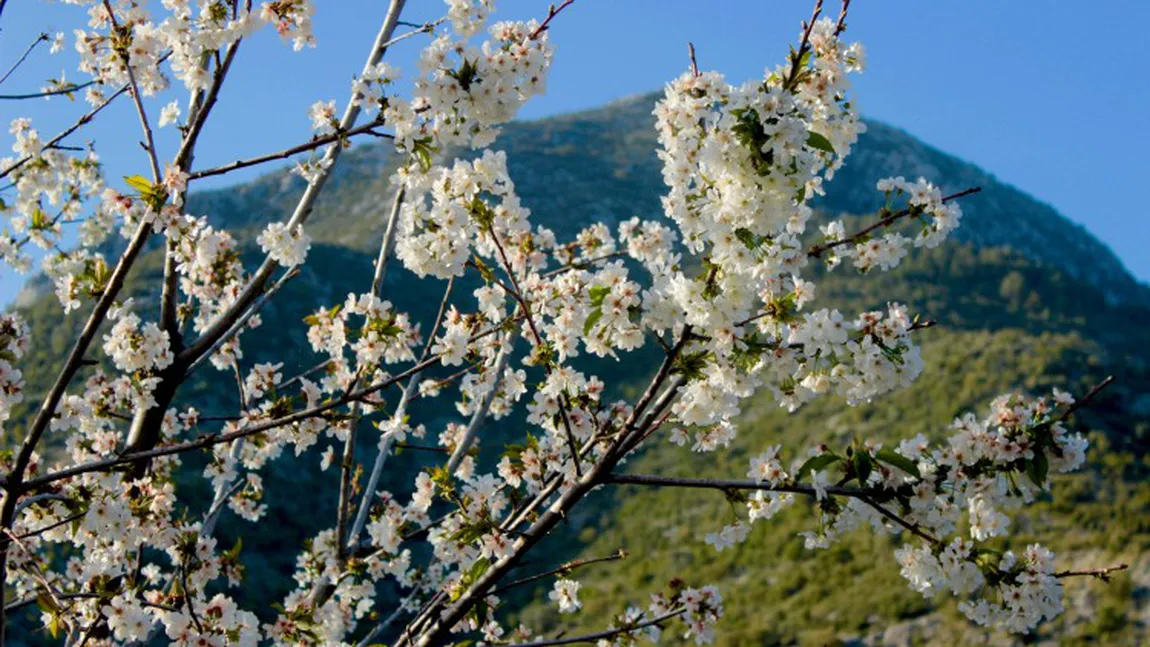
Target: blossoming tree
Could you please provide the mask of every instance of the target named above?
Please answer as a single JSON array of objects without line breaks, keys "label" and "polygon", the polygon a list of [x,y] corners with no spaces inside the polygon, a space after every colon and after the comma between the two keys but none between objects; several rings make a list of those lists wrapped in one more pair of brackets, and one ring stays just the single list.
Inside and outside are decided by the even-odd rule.
[{"label": "blossoming tree", "polygon": [[[848,2],[831,18],[817,5],[784,63],[739,86],[695,65],[669,83],[655,111],[665,183],[664,219],[589,225],[571,241],[533,223],[496,144],[500,126],[543,89],[553,54],[549,28],[573,1],[550,7],[540,21],[487,23],[493,0],[448,0],[444,18],[421,26],[401,22],[404,0],[392,0],[345,104],[316,102],[310,113],[316,133],[297,147],[212,168],[195,168],[192,157],[243,39],[271,26],[297,49],[313,46],[311,0],[164,0],[68,0],[87,9],[86,27],[32,42],[77,48],[85,84],[57,82],[39,96],[82,92],[90,108],[68,129],[46,139],[29,117],[11,120],[14,156],[0,160],[5,227],[0,254],[18,272],[32,268],[36,246],[63,311],[87,312],[81,331],[34,415],[12,420],[12,407],[24,398],[21,359],[28,347],[27,326],[17,313],[0,316],[0,417],[21,434],[0,456],[3,595],[0,640],[13,614],[32,613],[51,636],[71,644],[167,642],[183,645],[282,643],[430,646],[475,641],[493,645],[638,644],[671,630],[704,644],[723,628],[721,591],[686,574],[650,594],[647,608],[624,608],[596,634],[550,639],[507,624],[500,598],[513,587],[550,578],[559,612],[579,611],[578,567],[624,554],[512,573],[592,490],[624,484],[742,491],[743,518],[706,536],[717,551],[743,541],[752,525],[801,500],[810,500],[809,549],[829,546],[846,531],[864,525],[902,538],[891,562],[923,596],[954,595],[972,621],[1023,633],[1059,613],[1062,578],[1113,571],[1060,572],[1054,556],[1038,544],[999,553],[985,543],[1008,532],[1011,512],[1037,497],[1053,475],[1081,466],[1088,446],[1066,419],[1098,393],[998,397],[984,417],[960,416],[940,443],[919,434],[891,447],[868,441],[845,447],[768,447],[728,481],[628,474],[624,461],[651,443],[670,442],[698,452],[722,451],[734,435],[742,401],[759,390],[792,410],[817,397],[867,403],[910,384],[924,369],[913,336],[930,323],[899,305],[852,315],[811,307],[817,292],[809,267],[869,274],[893,269],[912,247],[934,248],[960,224],[959,199],[977,188],[946,196],[925,180],[887,179],[877,184],[875,221],[854,231],[841,221],[812,227],[812,201],[845,161],[864,126],[850,101],[850,76],[864,67],[864,48],[842,41]],[[244,335],[260,325],[259,311],[308,260],[308,217],[345,148],[364,134],[389,138],[400,160],[373,275],[363,277],[363,291],[315,312],[299,330],[276,330],[275,335],[304,335],[321,361],[306,373],[284,378],[282,358],[244,356]],[[286,450],[341,470],[339,489],[330,495],[332,525],[299,548],[294,584],[275,611],[243,608],[241,551],[216,544],[219,524],[256,524],[267,513],[260,472]],[[241,262],[241,240],[182,209],[195,180],[290,157],[307,183],[289,220],[269,223],[255,240],[265,256],[255,268]],[[133,103],[144,141],[140,175],[107,181],[96,153],[66,144],[113,101]],[[646,344],[662,349],[640,398],[608,402],[609,375],[587,375],[577,357],[623,358]],[[387,269],[443,281],[438,315],[424,322],[394,308],[383,288]],[[164,258],[154,312],[122,296],[125,281],[151,243]],[[201,416],[182,389],[192,379],[235,381],[241,408]],[[394,477],[395,448],[425,435],[443,447],[443,459],[408,483]],[[205,510],[188,505],[175,486],[188,452],[208,456],[203,474],[215,495]],[[486,421],[514,417],[516,433],[495,460],[478,451]],[[454,404],[459,420],[436,430],[413,424],[410,415],[437,398]],[[415,43],[426,38],[417,71],[406,76],[383,60],[390,49]],[[149,99],[171,83],[187,89],[186,105]],[[325,436],[342,443],[341,456],[311,450]],[[174,140],[175,157],[161,159],[156,142]],[[475,290],[455,290],[466,275],[483,284]]]}]

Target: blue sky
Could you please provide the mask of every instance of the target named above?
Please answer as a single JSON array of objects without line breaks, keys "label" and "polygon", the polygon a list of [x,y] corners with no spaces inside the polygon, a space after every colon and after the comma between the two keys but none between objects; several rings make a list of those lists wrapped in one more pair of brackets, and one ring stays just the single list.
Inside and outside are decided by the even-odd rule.
[{"label": "blue sky", "polygon": [[[1053,206],[1107,243],[1139,279],[1150,280],[1150,221],[1144,188],[1149,167],[1144,153],[1150,145],[1150,42],[1143,31],[1150,22],[1150,2],[1116,1],[1101,5],[1076,2],[993,2],[989,0],[855,0],[847,36],[866,43],[870,67],[857,81],[857,99],[864,114],[900,127],[943,150],[973,162]],[[765,67],[781,61],[812,5],[806,0],[577,0],[556,22],[551,36],[559,47],[547,94],[528,104],[521,116],[532,118],[598,106],[613,99],[656,89],[686,68],[686,41],[695,42],[700,67],[720,70],[736,81],[761,75]],[[346,101],[350,78],[358,71],[387,4],[381,0],[316,0],[318,48],[295,54],[270,31],[245,43],[197,154],[197,166],[204,167],[289,146],[310,137],[307,107],[317,99]],[[0,20],[0,68],[6,70],[38,31],[70,31],[83,17],[82,9],[36,0],[10,2]],[[107,164],[110,178],[147,171],[129,101],[119,101],[75,143],[94,139]],[[43,135],[55,134],[85,109],[81,102],[55,101],[0,102],[0,122],[31,113]],[[72,53],[49,56],[45,47],[0,88],[0,94],[37,90],[44,79],[74,65]],[[502,0],[500,17],[519,18],[544,15],[545,2]],[[404,18],[417,23],[443,15],[443,4],[435,0],[410,0]],[[387,60],[413,72],[418,38],[400,45]],[[0,268],[0,304],[11,300],[24,279]],[[174,152],[176,131],[166,128],[159,145],[167,158]],[[216,186],[251,178],[261,171],[251,170],[201,185]],[[838,3],[826,0],[832,13]]]}]

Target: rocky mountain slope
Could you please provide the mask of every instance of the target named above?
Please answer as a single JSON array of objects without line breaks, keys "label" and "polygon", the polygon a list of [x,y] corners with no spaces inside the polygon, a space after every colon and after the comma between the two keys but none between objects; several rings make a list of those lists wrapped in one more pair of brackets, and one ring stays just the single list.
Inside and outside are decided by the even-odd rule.
[{"label": "rocky mountain slope", "polygon": [[[964,225],[956,236],[978,247],[1007,246],[1099,289],[1109,300],[1150,303],[1150,290],[1136,281],[1111,251],[1082,228],[1043,203],[996,179],[992,174],[929,146],[903,131],[880,122],[868,121],[868,127],[845,167],[829,185],[821,206],[830,213],[869,214],[879,205],[874,181],[885,176],[925,177],[950,192],[980,185],[983,194],[964,203]],[[524,202],[538,219],[561,234],[575,232],[592,219],[612,222],[633,216],[652,217],[661,213],[659,198],[663,191],[651,111],[658,95],[648,94],[620,100],[595,110],[508,125],[495,146],[509,152],[509,169]],[[368,252],[375,243],[374,233],[386,211],[390,157],[386,145],[359,146],[339,163],[341,167],[308,232],[319,240]],[[303,182],[285,171],[270,174],[247,185],[199,194],[190,203],[190,211],[210,214],[230,223],[264,223],[291,208]]]}]

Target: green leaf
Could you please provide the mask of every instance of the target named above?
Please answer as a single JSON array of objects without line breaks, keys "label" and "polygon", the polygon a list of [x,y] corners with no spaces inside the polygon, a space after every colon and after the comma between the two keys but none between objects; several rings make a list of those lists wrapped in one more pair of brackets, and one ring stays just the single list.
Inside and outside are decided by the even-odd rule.
[{"label": "green leaf", "polygon": [[589,293],[591,300],[591,305],[594,307],[598,307],[602,305],[606,297],[610,292],[610,288],[605,286],[590,286]]},{"label": "green leaf", "polygon": [[521,460],[522,453],[526,450],[526,446],[519,444],[506,444],[504,452],[500,455],[513,461],[517,461]]},{"label": "green leaf", "polygon": [[812,472],[821,470],[843,459],[832,453],[825,453],[810,458],[801,466],[795,478],[799,481]]},{"label": "green leaf", "polygon": [[875,458],[883,462],[893,466],[921,480],[921,474],[916,463],[893,450],[886,448],[882,448],[875,453]]},{"label": "green leaf", "polygon": [[854,471],[860,485],[864,485],[872,472],[873,464],[870,455],[863,451],[858,451],[853,455],[852,460]]},{"label": "green leaf", "polygon": [[601,319],[603,315],[602,309],[601,307],[597,307],[590,313],[585,322],[583,328],[583,334],[588,335],[592,329]]},{"label": "green leaf", "polygon": [[1034,458],[1026,462],[1026,468],[1027,474],[1031,481],[1041,489],[1044,489],[1049,469],[1049,463],[1047,458],[1043,452],[1039,450],[1036,453]]},{"label": "green leaf", "polygon": [[144,177],[139,175],[134,175],[132,176],[124,176],[125,182],[132,188],[142,194],[150,193],[153,187],[151,182]]},{"label": "green leaf", "polygon": [[808,136],[807,145],[813,148],[829,153],[833,155],[835,152],[831,142],[823,135],[813,131],[809,131]]},{"label": "green leaf", "polygon": [[36,597],[36,601],[39,608],[48,613],[56,613],[60,610],[52,597],[46,593],[39,593]]},{"label": "green leaf", "polygon": [[489,558],[484,557],[475,562],[468,571],[464,579],[469,585],[472,584],[482,577],[489,568],[491,563]]},{"label": "green leaf", "polygon": [[485,283],[491,283],[495,281],[495,274],[491,267],[486,264],[478,254],[474,254],[473,257],[473,261]]},{"label": "green leaf", "polygon": [[753,232],[745,228],[739,228],[734,231],[734,233],[737,239],[744,244],[744,246],[751,250],[757,249],[760,243],[760,242]]},{"label": "green leaf", "polygon": [[709,351],[698,351],[689,353],[682,353],[675,360],[671,373],[684,376],[688,380],[694,380],[702,377],[702,373],[709,361],[713,358],[713,354]]},{"label": "green leaf", "polygon": [[235,543],[231,549],[225,552],[225,555],[232,560],[237,559],[242,549],[242,538],[238,536]]}]

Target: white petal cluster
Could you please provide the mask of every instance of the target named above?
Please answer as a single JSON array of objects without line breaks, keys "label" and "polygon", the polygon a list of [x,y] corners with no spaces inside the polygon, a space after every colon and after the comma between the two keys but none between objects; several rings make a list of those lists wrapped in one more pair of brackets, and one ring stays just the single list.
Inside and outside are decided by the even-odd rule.
[{"label": "white petal cluster", "polygon": [[301,265],[305,262],[310,246],[311,239],[299,226],[291,227],[284,223],[270,223],[257,238],[257,242],[265,253],[276,262],[287,267],[293,267]]},{"label": "white petal cluster", "polygon": [[[777,445],[751,460],[749,475],[756,483],[792,490],[806,487],[818,510],[819,528],[801,533],[808,549],[829,547],[848,531],[867,524],[884,533],[910,530],[919,537],[895,550],[895,558],[909,587],[929,598],[948,593],[960,598],[959,608],[976,622],[1020,633],[1031,631],[1041,620],[1054,618],[1061,610],[1061,585],[1054,575],[1053,554],[1039,545],[1028,546],[1021,560],[984,544],[1008,533],[1012,511],[1033,500],[1040,489],[1047,488],[1049,471],[1067,472],[1083,463],[1086,440],[1081,434],[1067,432],[1062,422],[1075,400],[1057,389],[1049,399],[1006,395],[993,400],[989,414],[981,419],[969,414],[956,419],[945,442],[932,443],[920,434],[899,444],[897,450],[886,450],[873,441],[853,445],[844,455],[820,445],[792,469],[794,480],[782,470]],[[793,501],[793,494],[759,490],[747,501],[747,517],[706,536],[706,542],[721,550],[743,540],[755,520],[768,517]],[[874,502],[898,512],[906,525],[894,524],[874,506]],[[864,497],[842,492],[841,485],[854,481]]]},{"label": "white petal cluster", "polygon": [[0,314],[0,432],[3,428],[2,424],[10,418],[12,407],[23,401],[24,381],[22,371],[13,365],[23,357],[28,346],[28,328],[22,317],[14,313]]},{"label": "white petal cluster", "polygon": [[490,235],[492,227],[500,237],[506,238],[526,230],[529,211],[521,206],[506,168],[506,154],[487,150],[481,157],[471,162],[457,160],[451,168],[437,168],[421,178],[418,184],[409,184],[403,208],[401,236],[397,244],[397,254],[407,268],[419,276],[431,275],[441,279],[461,275],[473,248],[488,256],[494,256],[494,243]]},{"label": "white petal cluster", "polygon": [[443,34],[422,51],[414,91],[409,102],[398,98],[391,99],[383,115],[395,128],[396,141],[401,150],[421,155],[450,146],[484,147],[490,145],[499,132],[497,126],[512,119],[527,100],[543,92],[553,53],[547,32],[538,30],[537,22],[500,22],[489,27],[487,40],[478,47],[469,44],[470,37],[482,30],[485,18],[494,3],[488,0],[454,0],[448,4],[455,34]]},{"label": "white petal cluster", "polygon": [[578,591],[580,587],[580,583],[576,581],[568,579],[558,579],[554,584],[553,589],[549,594],[549,598],[554,602],[556,602],[560,613],[573,613],[580,609],[582,605],[578,598]]},{"label": "white petal cluster", "polygon": [[125,311],[115,318],[116,322],[104,339],[104,350],[112,360],[117,368],[125,373],[150,372],[159,371],[171,364],[173,360],[168,332],[160,329],[155,322],[144,322],[134,313]]}]

